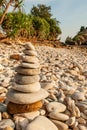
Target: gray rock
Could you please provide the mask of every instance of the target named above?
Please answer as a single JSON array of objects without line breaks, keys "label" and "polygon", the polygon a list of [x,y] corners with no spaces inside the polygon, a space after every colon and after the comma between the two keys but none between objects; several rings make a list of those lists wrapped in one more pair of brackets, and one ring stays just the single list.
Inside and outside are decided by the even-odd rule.
[{"label": "gray rock", "polygon": [[39,75],[31,76],[25,76],[20,74],[16,74],[18,75],[15,75],[15,82],[19,84],[25,85],[26,84],[31,84],[39,81],[40,79]]},{"label": "gray rock", "polygon": [[0,104],[0,112],[6,112],[7,110],[7,106],[5,104],[1,103]]},{"label": "gray rock", "polygon": [[17,73],[22,74],[27,76],[28,75],[36,75],[40,74],[40,69],[39,68],[37,69],[31,69],[27,68],[29,69],[21,67],[17,67],[16,70]]},{"label": "gray rock", "polygon": [[15,116],[14,119],[16,127],[16,130],[25,130],[25,129],[29,122],[29,120],[23,117],[19,116]]},{"label": "gray rock", "polygon": [[76,93],[72,94],[72,98],[76,100],[81,100],[81,101],[85,100],[85,96],[83,92],[74,92]]},{"label": "gray rock", "polygon": [[76,104],[83,112],[86,108],[87,110],[87,101],[80,101],[82,102],[77,102]]},{"label": "gray rock", "polygon": [[80,130],[87,130],[87,125],[79,124],[78,127]]},{"label": "gray rock", "polygon": [[52,82],[42,82],[41,85],[42,88],[46,90],[48,90],[54,88],[55,84]]},{"label": "gray rock", "polygon": [[0,129],[4,129],[5,127],[9,126],[13,128],[15,128],[15,126],[14,122],[10,119],[2,119],[4,120],[0,121]]},{"label": "gray rock", "polygon": [[57,126],[58,130],[68,130],[68,125],[60,121],[54,120],[51,121]]},{"label": "gray rock", "polygon": [[64,104],[57,102],[52,102],[48,103],[46,107],[48,112],[51,112],[57,110],[57,112],[64,112],[66,110],[66,106]]},{"label": "gray rock", "polygon": [[40,116],[36,118],[30,123],[29,124],[26,129],[27,130],[58,130],[58,128],[47,118],[43,116]]},{"label": "gray rock", "polygon": [[25,55],[32,56],[37,56],[37,52],[33,50],[25,50],[23,51]]},{"label": "gray rock", "polygon": [[32,44],[31,42],[28,42],[24,45],[26,49],[31,50],[35,50],[35,48]]},{"label": "gray rock", "polygon": [[32,83],[32,84],[23,85],[17,84],[15,81],[12,86],[13,89],[23,92],[28,92],[26,93],[33,92],[31,93],[39,91],[41,87],[39,82]]},{"label": "gray rock", "polygon": [[33,63],[35,64],[31,63],[31,64],[24,62],[22,62],[19,66],[26,68],[36,69],[39,68],[40,64],[38,63]]},{"label": "gray rock", "polygon": [[51,112],[48,116],[53,119],[61,121],[65,121],[69,119],[69,116],[65,114],[61,113],[59,113],[55,110],[56,111]]},{"label": "gray rock", "polygon": [[40,112],[39,111],[35,111],[33,112],[23,113],[14,115],[14,117],[17,116],[27,118],[29,120],[33,120],[40,115]]},{"label": "gray rock", "polygon": [[37,92],[33,93],[25,93],[19,92],[15,90],[11,89],[10,88],[7,94],[7,99],[12,102],[18,104],[31,104],[44,99],[44,98],[48,97],[49,93],[48,95],[48,92],[43,89],[41,89]]},{"label": "gray rock", "polygon": [[32,63],[39,63],[39,61],[37,57],[33,56],[29,56],[25,55],[27,56],[22,56],[22,60],[23,62]]}]

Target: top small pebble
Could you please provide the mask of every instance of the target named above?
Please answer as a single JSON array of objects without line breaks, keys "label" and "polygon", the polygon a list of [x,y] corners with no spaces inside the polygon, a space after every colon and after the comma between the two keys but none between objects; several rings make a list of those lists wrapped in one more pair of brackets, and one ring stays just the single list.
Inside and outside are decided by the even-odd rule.
[{"label": "top small pebble", "polygon": [[35,50],[35,48],[32,44],[31,42],[27,42],[24,46],[25,46],[25,49],[30,50]]}]

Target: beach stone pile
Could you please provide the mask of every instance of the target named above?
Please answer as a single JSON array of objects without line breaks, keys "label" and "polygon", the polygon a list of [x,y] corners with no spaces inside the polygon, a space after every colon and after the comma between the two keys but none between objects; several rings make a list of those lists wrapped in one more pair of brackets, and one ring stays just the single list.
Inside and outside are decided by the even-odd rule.
[{"label": "beach stone pile", "polygon": [[9,102],[7,106],[7,109],[10,114],[13,114],[22,113],[35,111],[40,109],[42,106],[43,105],[42,100],[48,96],[48,92],[46,90],[42,89],[39,82],[40,78],[39,76],[40,72],[40,66],[39,61],[37,56],[37,52],[35,50],[34,46],[30,43],[29,43],[25,45],[25,48],[23,52],[24,52],[24,55],[22,55],[21,62],[19,66],[17,67],[16,68],[16,72],[17,72],[15,76],[14,81],[11,88],[9,90],[7,94],[7,99]]}]

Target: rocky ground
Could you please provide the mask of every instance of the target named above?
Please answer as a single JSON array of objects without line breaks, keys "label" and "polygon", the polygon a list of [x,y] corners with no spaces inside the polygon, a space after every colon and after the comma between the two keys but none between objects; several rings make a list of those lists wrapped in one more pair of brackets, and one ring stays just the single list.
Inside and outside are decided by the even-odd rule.
[{"label": "rocky ground", "polygon": [[[27,125],[31,122],[37,123],[38,122],[43,121],[47,123],[51,123],[49,121],[47,122],[44,117],[47,117],[54,125],[55,123],[55,127],[53,127],[53,130],[87,130],[87,49],[82,49],[75,47],[73,49],[67,48],[53,48],[45,46],[37,46],[36,49],[38,53],[38,57],[40,62],[41,72],[40,77],[40,81],[43,88],[49,92],[49,96],[48,98],[44,100],[44,106],[40,111],[32,113],[20,114],[11,115],[7,112],[6,108],[6,104],[9,102],[6,99],[6,94],[8,90],[11,86],[14,79],[15,69],[15,68],[20,62],[20,58],[22,54],[22,50],[24,49],[23,45],[9,45],[1,44],[0,47],[0,103],[0,130],[14,130],[12,129],[19,130],[24,130]],[[32,128],[26,129],[27,130],[33,130]],[[42,126],[42,128],[44,124],[41,122]],[[36,121],[33,121],[35,117]],[[45,130],[45,126],[44,126],[44,130]],[[43,130],[43,127],[42,129],[39,130]]]}]

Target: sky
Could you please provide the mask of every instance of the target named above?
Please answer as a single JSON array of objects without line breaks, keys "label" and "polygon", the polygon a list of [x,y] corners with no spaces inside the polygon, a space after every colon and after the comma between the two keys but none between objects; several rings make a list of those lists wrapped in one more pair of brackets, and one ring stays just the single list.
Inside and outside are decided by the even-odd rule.
[{"label": "sky", "polygon": [[27,13],[30,13],[30,11],[34,4],[35,5],[37,6],[37,4],[44,4],[48,6],[51,6],[51,13],[54,15],[51,17],[58,19],[56,20],[60,21],[60,24],[59,25],[62,31],[62,35],[59,37],[61,37],[61,41],[64,41],[68,35],[69,36],[72,37],[76,35],[78,32],[81,26],[87,26],[87,0],[25,0],[24,4],[24,8]]}]

